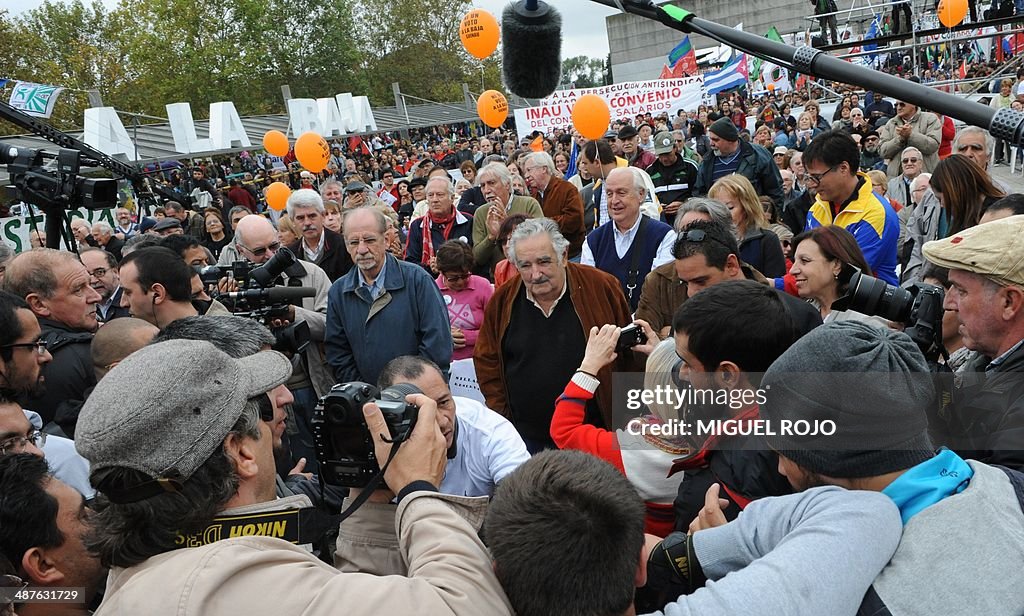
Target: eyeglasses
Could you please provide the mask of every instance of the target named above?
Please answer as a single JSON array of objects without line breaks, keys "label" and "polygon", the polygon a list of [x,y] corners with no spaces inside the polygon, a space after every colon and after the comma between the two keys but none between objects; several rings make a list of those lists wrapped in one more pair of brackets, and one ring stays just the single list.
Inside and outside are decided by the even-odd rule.
[{"label": "eyeglasses", "polygon": [[836,166],[831,167],[826,171],[820,174],[805,173],[802,177],[805,184],[811,182],[816,185],[828,174],[836,170],[839,165],[834,165]]},{"label": "eyeglasses", "polygon": [[965,144],[957,147],[957,152],[964,152],[968,150],[968,149],[976,151],[983,151],[985,148],[985,146],[978,144]]},{"label": "eyeglasses", "polygon": [[895,107],[902,107],[906,105],[906,103],[902,102],[897,102],[895,105]]},{"label": "eyeglasses", "polygon": [[911,163],[915,163],[921,160],[915,157],[911,157],[909,158],[903,158],[902,161],[903,164]]},{"label": "eyeglasses", "polygon": [[269,251],[275,252],[281,248],[281,243],[276,241],[267,246],[257,249],[251,249],[241,244],[236,244],[239,246],[250,252],[254,257],[258,258],[263,256]]},{"label": "eyeglasses", "polygon": [[92,277],[99,279],[106,275],[109,270],[105,268],[97,268],[87,273]]},{"label": "eyeglasses", "polygon": [[445,279],[449,282],[460,282],[469,278],[470,274],[469,273],[455,274],[446,274],[442,273]]},{"label": "eyeglasses", "polygon": [[867,137],[866,140],[867,142],[878,141],[879,139],[879,137]]},{"label": "eyeglasses", "polygon": [[43,340],[38,340],[38,341],[27,343],[17,343],[0,346],[0,348],[6,349],[19,348],[35,348],[37,355],[42,356],[46,354],[48,347],[48,342]]},{"label": "eyeglasses", "polygon": [[46,433],[37,430],[33,430],[24,436],[18,436],[12,437],[0,443],[0,455],[5,455],[9,453],[18,453],[23,451],[29,442],[34,446],[41,447],[46,443]]},{"label": "eyeglasses", "polygon": [[701,229],[693,229],[679,233],[678,240],[697,243],[701,243],[707,240],[715,242],[731,250],[730,246],[721,240],[707,233]]}]

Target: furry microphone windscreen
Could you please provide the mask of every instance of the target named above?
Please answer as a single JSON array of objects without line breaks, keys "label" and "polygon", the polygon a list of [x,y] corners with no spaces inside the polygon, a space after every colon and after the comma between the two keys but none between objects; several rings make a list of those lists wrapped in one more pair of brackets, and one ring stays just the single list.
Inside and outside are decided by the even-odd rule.
[{"label": "furry microphone windscreen", "polygon": [[506,5],[503,13],[501,28],[503,56],[502,60],[504,81],[509,91],[523,98],[543,98],[555,91],[561,80],[561,16],[550,4],[540,2],[536,10],[527,10],[525,0]]}]

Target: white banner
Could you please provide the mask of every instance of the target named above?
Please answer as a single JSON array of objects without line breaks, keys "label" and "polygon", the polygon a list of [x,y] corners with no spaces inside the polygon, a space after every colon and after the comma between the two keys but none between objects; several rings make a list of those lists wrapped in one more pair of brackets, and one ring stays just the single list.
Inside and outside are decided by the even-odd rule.
[{"label": "white banner", "polygon": [[[0,240],[12,247],[16,253],[28,250],[32,247],[28,237],[32,227],[29,217],[25,216],[0,218]],[[97,210],[88,210],[84,208],[66,213],[71,219],[78,218],[83,218],[90,222],[104,221],[112,226],[116,225],[113,209]],[[39,214],[34,216],[35,222],[39,231],[44,232],[46,215]],[[62,241],[62,245],[66,250],[66,246]]]},{"label": "white banner", "polygon": [[702,76],[686,77],[686,78],[619,83],[595,88],[561,90],[540,101],[539,106],[514,110],[517,134],[521,136],[528,135],[535,130],[548,134],[556,128],[572,129],[571,111],[577,99],[586,94],[597,94],[609,104],[612,122],[650,112],[654,115],[666,113],[673,118],[679,109],[696,110],[702,101]]}]

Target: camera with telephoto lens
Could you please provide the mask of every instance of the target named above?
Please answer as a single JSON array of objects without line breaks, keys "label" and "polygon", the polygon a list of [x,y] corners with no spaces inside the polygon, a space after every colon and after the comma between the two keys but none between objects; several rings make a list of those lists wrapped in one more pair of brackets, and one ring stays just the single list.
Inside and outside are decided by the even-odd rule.
[{"label": "camera with telephoto lens", "polygon": [[335,385],[315,406],[312,422],[315,448],[320,474],[326,483],[337,486],[363,488],[380,470],[373,439],[366,424],[362,408],[368,402],[374,401],[380,409],[390,432],[390,441],[396,445],[410,438],[418,417],[419,407],[406,402],[406,395],[421,392],[416,386],[404,383],[396,384],[381,391],[375,386],[360,381]]},{"label": "camera with telephoto lens", "polygon": [[[239,291],[215,294],[216,299],[222,302],[233,314],[258,321],[270,328],[275,337],[274,350],[290,354],[302,353],[312,340],[309,325],[303,321],[280,327],[271,327],[271,321],[287,317],[290,304],[298,305],[302,298],[316,296],[316,290],[311,287],[276,285],[280,276],[299,262],[294,254],[282,246],[270,259],[261,265],[254,267],[247,261],[235,261],[229,266],[208,266],[199,271],[204,284],[215,284],[222,277],[230,273],[238,285]],[[288,273],[290,277],[296,274],[300,277],[306,273],[299,264],[298,269]],[[298,276],[289,279],[298,281]]]},{"label": "camera with telephoto lens", "polygon": [[945,350],[942,344],[942,329],[944,290],[939,287],[923,283],[916,283],[906,288],[894,286],[864,273],[855,266],[845,263],[838,277],[841,296],[830,306],[834,310],[852,310],[903,324],[905,333],[915,342],[928,360],[935,361]]}]

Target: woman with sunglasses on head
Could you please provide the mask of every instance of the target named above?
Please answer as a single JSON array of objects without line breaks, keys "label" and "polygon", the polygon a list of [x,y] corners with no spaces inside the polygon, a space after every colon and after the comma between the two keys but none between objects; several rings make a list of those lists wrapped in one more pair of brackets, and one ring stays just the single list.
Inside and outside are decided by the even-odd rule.
[{"label": "woman with sunglasses on head", "polygon": [[464,241],[456,239],[447,241],[438,248],[436,254],[436,267],[440,273],[436,281],[448,310],[454,347],[453,360],[472,358],[475,344],[484,316],[484,309],[493,294],[493,288],[488,280],[471,273],[475,265],[472,248]]}]

